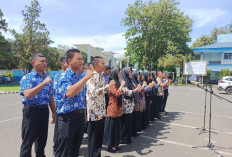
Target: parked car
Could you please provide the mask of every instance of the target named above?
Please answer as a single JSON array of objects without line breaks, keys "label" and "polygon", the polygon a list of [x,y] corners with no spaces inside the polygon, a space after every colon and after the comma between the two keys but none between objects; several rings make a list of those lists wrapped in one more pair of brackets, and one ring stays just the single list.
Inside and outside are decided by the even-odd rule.
[{"label": "parked car", "polygon": [[232,76],[224,76],[226,77],[222,77],[218,82],[218,90],[223,91],[224,91],[229,94],[232,94]]}]

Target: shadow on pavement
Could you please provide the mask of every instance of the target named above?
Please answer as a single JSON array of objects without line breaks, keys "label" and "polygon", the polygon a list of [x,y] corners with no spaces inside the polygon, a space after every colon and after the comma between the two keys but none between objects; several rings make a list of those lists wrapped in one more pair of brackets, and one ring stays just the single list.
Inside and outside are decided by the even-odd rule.
[{"label": "shadow on pavement", "polygon": [[[112,156],[134,157],[136,157],[137,156],[129,155],[122,155],[124,154],[132,152],[137,152],[138,156],[150,156],[148,155],[156,150],[150,149],[148,149],[155,146],[159,146],[164,144],[157,144],[158,140],[161,139],[166,139],[165,134],[171,133],[168,131],[171,129],[168,125],[168,124],[163,123],[159,123],[154,120],[153,122],[150,122],[150,126],[145,129],[144,131],[139,133],[139,136],[133,137],[132,138],[132,143],[128,145],[123,145],[125,144],[120,145],[121,150],[117,153],[112,154]],[[168,114],[163,117],[162,118],[160,121],[168,123],[170,123],[183,117],[184,113],[178,112],[168,112]],[[87,157],[87,153],[88,145],[87,147],[87,142],[86,140],[82,142],[82,146],[80,149],[80,156],[84,156]],[[146,139],[141,136],[144,136],[151,137],[151,139]],[[102,151],[104,150],[105,152],[107,149],[107,147],[103,146]],[[104,157],[108,157],[110,156],[106,156]],[[162,138],[159,137],[162,136]]]}]

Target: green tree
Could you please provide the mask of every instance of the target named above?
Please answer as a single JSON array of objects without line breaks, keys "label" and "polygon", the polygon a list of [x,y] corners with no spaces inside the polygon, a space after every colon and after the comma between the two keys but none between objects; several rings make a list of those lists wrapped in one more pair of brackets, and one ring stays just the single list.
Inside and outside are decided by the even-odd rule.
[{"label": "green tree", "polygon": [[220,72],[219,77],[218,75],[218,79],[220,79],[225,76],[231,76],[231,71],[230,73],[229,69],[222,69]]},{"label": "green tree", "polygon": [[183,54],[191,52],[186,43],[190,41],[189,34],[191,31],[192,24],[192,20],[177,8],[177,6],[179,3],[174,0],[160,0],[157,2],[150,1],[148,2],[144,2],[137,0],[133,5],[129,5],[125,13],[126,17],[122,21],[123,25],[128,28],[125,33],[125,37],[127,41],[126,54],[128,56],[133,56],[133,60],[138,63],[139,69],[147,69],[151,70],[156,68],[158,63],[158,58],[168,53],[177,54]]},{"label": "green tree", "polygon": [[184,63],[195,59],[195,57],[191,54],[181,55],[183,54],[178,54],[174,55],[170,54],[166,54],[165,56],[159,58],[158,63],[158,67],[162,68],[166,68],[164,69],[169,68],[175,66],[177,66],[181,68],[182,70],[183,68]]},{"label": "green tree", "polygon": [[49,38],[49,33],[45,25],[39,21],[40,14],[41,12],[41,8],[39,4],[38,0],[32,0],[30,6],[25,6],[25,10],[21,11],[24,17],[24,21],[23,19],[24,25],[23,32],[18,34],[15,30],[11,30],[11,31],[15,38],[15,41],[13,49],[20,57],[20,62],[19,67],[24,68],[31,70],[32,66],[30,62],[30,58],[33,54],[37,53],[41,53],[48,57],[49,49],[48,45],[52,42]]},{"label": "green tree", "polygon": [[[181,69],[185,68],[183,67],[185,62],[188,62],[195,59],[195,58],[190,52],[189,54],[181,55],[183,54],[178,54],[174,55],[170,54],[166,54],[165,56],[159,58],[158,61],[158,67],[162,69],[175,69],[176,67],[180,67]],[[182,75],[182,81],[183,79],[183,73]]]},{"label": "green tree", "polygon": [[2,33],[3,31],[6,32],[8,31],[6,20],[3,18],[4,16],[0,8],[0,69],[9,69],[16,68],[17,66],[17,59],[14,55],[14,54],[11,49],[12,42],[6,39],[5,38]]},{"label": "green tree", "polygon": [[192,48],[200,47],[211,44],[215,43],[216,42],[212,39],[213,38],[205,35],[204,35],[198,39],[193,43]]}]

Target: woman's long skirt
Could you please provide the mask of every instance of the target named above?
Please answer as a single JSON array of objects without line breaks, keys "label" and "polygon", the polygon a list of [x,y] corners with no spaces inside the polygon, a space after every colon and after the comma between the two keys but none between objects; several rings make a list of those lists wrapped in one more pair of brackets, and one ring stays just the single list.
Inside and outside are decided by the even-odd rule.
[{"label": "woman's long skirt", "polygon": [[109,147],[115,147],[119,146],[120,141],[120,137],[121,117],[114,118],[108,117],[107,118],[107,119],[105,123],[104,133],[104,137],[103,144]]}]

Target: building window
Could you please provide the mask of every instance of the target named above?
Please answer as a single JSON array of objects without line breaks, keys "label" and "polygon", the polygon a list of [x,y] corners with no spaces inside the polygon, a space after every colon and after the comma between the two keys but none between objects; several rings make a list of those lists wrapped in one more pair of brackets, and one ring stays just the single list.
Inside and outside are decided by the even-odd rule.
[{"label": "building window", "polygon": [[227,60],[232,60],[232,53],[224,53],[224,59]]}]

